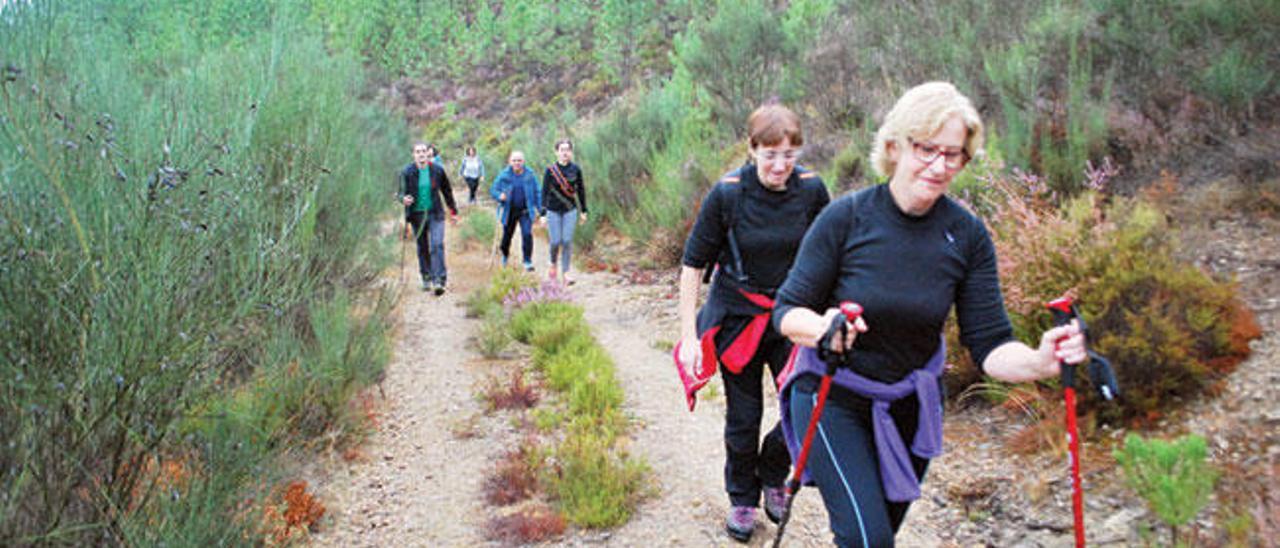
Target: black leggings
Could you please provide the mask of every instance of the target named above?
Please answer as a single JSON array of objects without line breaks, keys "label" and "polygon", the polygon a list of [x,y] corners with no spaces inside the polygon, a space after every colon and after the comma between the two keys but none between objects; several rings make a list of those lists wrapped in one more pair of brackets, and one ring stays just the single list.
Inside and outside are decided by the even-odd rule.
[{"label": "black leggings", "polygon": [[[828,398],[810,449],[806,469],[817,484],[827,511],[835,543],[841,547],[875,548],[893,545],[894,537],[910,506],[910,502],[893,502],[886,500],[882,487],[873,429],[868,415],[850,409],[839,401]],[[790,399],[792,426],[797,435],[802,437],[806,431],[816,400],[814,383],[797,380]],[[912,455],[911,460],[917,477],[923,479],[929,461]],[[908,433],[899,422],[899,431],[907,441],[914,437],[914,427]]]}]

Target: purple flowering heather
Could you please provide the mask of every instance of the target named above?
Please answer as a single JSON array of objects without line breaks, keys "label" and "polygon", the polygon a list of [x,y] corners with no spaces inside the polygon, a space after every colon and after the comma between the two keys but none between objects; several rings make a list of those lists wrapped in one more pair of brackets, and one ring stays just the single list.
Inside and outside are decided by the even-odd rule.
[{"label": "purple flowering heather", "polygon": [[567,288],[557,280],[546,280],[537,288],[524,288],[508,294],[503,300],[503,306],[508,310],[517,309],[530,304],[549,302],[573,302],[572,297]]}]

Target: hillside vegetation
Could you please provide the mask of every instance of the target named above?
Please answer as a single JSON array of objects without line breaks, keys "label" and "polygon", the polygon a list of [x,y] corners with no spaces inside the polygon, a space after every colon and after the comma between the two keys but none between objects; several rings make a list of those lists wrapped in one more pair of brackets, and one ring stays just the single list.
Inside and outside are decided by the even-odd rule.
[{"label": "hillside vegetation", "polygon": [[286,521],[270,508],[283,504],[278,467],[292,447],[345,439],[361,427],[347,402],[376,376],[387,358],[385,331],[391,297],[369,286],[390,255],[372,237],[391,182],[383,176],[408,134],[402,120],[358,101],[366,85],[358,58],[326,51],[322,36],[285,8],[112,0],[100,2],[9,2],[0,11],[0,311],[0,545],[253,545]]}]

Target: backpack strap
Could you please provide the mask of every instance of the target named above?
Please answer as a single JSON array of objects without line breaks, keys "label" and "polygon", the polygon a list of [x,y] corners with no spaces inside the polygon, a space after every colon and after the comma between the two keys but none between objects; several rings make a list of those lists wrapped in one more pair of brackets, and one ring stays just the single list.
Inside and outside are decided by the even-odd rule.
[{"label": "backpack strap", "polygon": [[[741,174],[744,167],[723,176],[719,182],[733,185],[735,189],[729,194],[733,203],[726,208],[722,208],[722,222],[726,228],[726,238],[728,242],[733,263],[730,274],[736,282],[746,286],[748,280],[743,266],[741,252],[735,234],[736,221],[741,204],[745,197],[745,185],[741,183]],[[713,269],[709,268],[704,271],[703,283],[710,283]]]},{"label": "backpack strap", "polygon": [[572,201],[575,196],[576,192],[561,171],[557,163],[552,162],[550,170],[562,193]]}]

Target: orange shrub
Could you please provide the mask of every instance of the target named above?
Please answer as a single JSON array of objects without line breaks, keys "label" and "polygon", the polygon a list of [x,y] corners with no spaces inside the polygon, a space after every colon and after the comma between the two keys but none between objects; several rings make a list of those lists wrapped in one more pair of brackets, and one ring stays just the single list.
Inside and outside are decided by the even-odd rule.
[{"label": "orange shrub", "polygon": [[[996,173],[986,176],[992,191],[985,194],[990,202],[983,205],[998,252],[1002,288],[1017,338],[1033,344],[1052,323],[1042,304],[1066,293],[1073,294],[1088,325],[1091,347],[1110,359],[1116,370],[1124,396],[1118,405],[1096,406],[1102,420],[1137,419],[1158,415],[1176,402],[1203,393],[1249,355],[1248,342],[1261,334],[1253,314],[1238,300],[1236,283],[1216,281],[1198,268],[1174,260],[1177,236],[1161,211],[1143,201],[1087,191],[1056,206],[1056,198],[1019,181],[1019,174]],[[1093,409],[1096,403],[1091,390],[1082,390],[1082,411]]]}]

